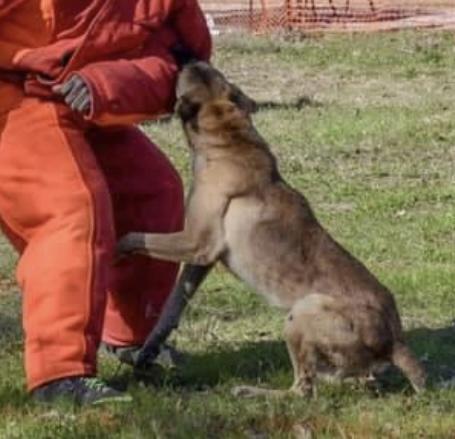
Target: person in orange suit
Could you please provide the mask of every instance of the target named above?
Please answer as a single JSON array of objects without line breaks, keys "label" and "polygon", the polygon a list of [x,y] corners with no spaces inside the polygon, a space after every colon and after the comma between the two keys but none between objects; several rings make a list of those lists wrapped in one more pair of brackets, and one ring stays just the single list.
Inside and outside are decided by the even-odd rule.
[{"label": "person in orange suit", "polygon": [[25,365],[28,389],[36,399],[47,402],[65,396],[80,404],[129,399],[127,395],[116,390],[96,378],[96,354],[101,341],[114,348],[140,346],[155,322],[175,280],[178,267],[174,264],[136,255],[114,263],[113,253],[117,238],[130,231],[172,232],[182,228],[183,214],[182,183],[167,157],[133,124],[172,112],[175,98],[174,89],[179,66],[186,55],[208,61],[211,50],[211,40],[204,17],[196,0],[127,0],[120,2],[109,0],[0,0],[0,217],[4,232],[20,254],[16,278],[23,292],[23,323],[25,334]]}]

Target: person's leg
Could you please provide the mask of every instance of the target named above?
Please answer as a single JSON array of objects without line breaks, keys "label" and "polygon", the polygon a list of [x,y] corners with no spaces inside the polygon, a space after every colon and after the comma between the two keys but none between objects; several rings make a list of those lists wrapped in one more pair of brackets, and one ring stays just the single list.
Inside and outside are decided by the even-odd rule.
[{"label": "person's leg", "polygon": [[19,107],[10,112],[0,127],[0,215],[7,234],[21,252],[17,276],[23,295],[23,321],[25,332],[25,359],[28,389],[32,390],[45,384],[62,378],[80,376],[93,376],[96,372],[96,353],[102,329],[106,292],[114,242],[114,234],[111,202],[105,181],[82,130],[64,106],[43,102],[36,99],[25,99]]},{"label": "person's leg", "polygon": [[[164,232],[173,232],[183,228],[183,190],[181,181],[177,173],[165,155],[137,128],[130,127],[116,130],[94,129],[88,135],[89,139],[99,163],[104,172],[112,198],[117,238],[131,231]],[[108,296],[103,335],[103,341],[110,345],[119,346],[141,345],[157,320],[163,305],[174,284],[178,270],[177,264],[161,261],[138,255],[134,255],[119,261],[112,271],[112,281]]]}]

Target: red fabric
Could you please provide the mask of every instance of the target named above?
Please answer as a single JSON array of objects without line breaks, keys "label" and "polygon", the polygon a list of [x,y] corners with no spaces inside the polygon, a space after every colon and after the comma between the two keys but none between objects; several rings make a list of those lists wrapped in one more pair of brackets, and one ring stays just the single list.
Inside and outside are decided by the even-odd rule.
[{"label": "red fabric", "polygon": [[9,229],[26,244],[22,251],[17,272],[18,282],[23,292],[23,322],[25,333],[25,357],[28,387],[33,388],[45,382],[65,376],[96,373],[96,350],[100,336],[108,272],[115,240],[110,197],[105,182],[79,124],[64,106],[41,102],[35,99],[23,99],[20,106],[11,111],[0,129],[0,211],[2,219]]},{"label": "red fabric", "polygon": [[17,7],[26,0],[0,0],[0,18],[8,13],[12,10]]},{"label": "red fabric", "polygon": [[[157,38],[157,41],[151,40],[147,45],[148,52],[154,54],[151,56],[130,60],[105,61],[87,65],[78,72],[88,83],[92,93],[93,101],[91,112],[86,119],[103,125],[120,124],[126,124],[149,118],[151,114],[158,116],[172,111],[174,103],[175,80],[177,71],[177,65],[172,55],[158,42],[161,38]],[[168,33],[164,31],[155,33],[157,36]],[[131,88],[129,84],[135,84]]]},{"label": "red fabric", "polygon": [[[103,124],[123,124],[155,117],[172,110],[174,97],[173,90],[178,69],[171,52],[177,43],[192,51],[196,57],[206,60],[210,57],[211,45],[210,35],[205,20],[196,0],[128,0],[120,2],[102,0],[61,2],[51,1],[43,4],[38,0],[25,0],[14,8],[0,4],[0,70],[13,71],[24,71],[29,73],[25,87],[27,95],[51,97],[51,85],[62,82],[72,73],[81,72],[95,92],[94,110],[89,117],[92,122]],[[110,60],[123,60],[113,65]],[[0,96],[0,114],[2,105]]]},{"label": "red fabric", "polygon": [[27,381],[29,390],[57,378],[84,374],[93,375],[96,371],[96,351],[101,337],[105,312],[104,339],[119,345],[140,344],[152,327],[175,280],[177,265],[138,256],[113,265],[112,251],[116,239],[128,231],[172,232],[181,229],[183,218],[183,191],[178,175],[164,155],[136,128],[122,128],[107,131],[99,128],[86,128],[64,105],[42,102],[38,99],[24,99],[19,107],[12,111],[0,127],[0,210],[6,231],[21,253],[17,276],[23,294]]},{"label": "red fabric", "polygon": [[[117,238],[130,231],[139,230],[164,233],[179,230],[183,227],[183,191],[180,178],[164,154],[137,128],[123,128],[118,130],[108,131],[101,129],[91,130],[88,134],[88,140],[94,147],[94,151],[100,166],[104,170],[107,183],[112,199]],[[114,345],[122,345],[141,344],[155,323],[176,278],[178,266],[168,262],[151,259],[143,256],[133,256],[120,261],[111,273],[110,284],[103,336],[103,340]]]},{"label": "red fabric", "polygon": [[[172,109],[178,64],[171,53],[176,43],[182,45],[205,60],[210,56],[211,44],[207,27],[196,0],[48,0],[0,0],[0,221],[5,232],[21,254],[17,275],[24,296],[25,362],[29,390],[60,377],[96,373],[96,351],[101,338],[120,345],[141,343],[151,329],[172,286],[177,272],[177,265],[136,256],[113,268],[112,253],[115,240],[128,231],[172,232],[181,229],[183,213],[182,189],[180,179],[166,158],[131,122],[156,117]],[[94,109],[85,121],[73,113],[51,92],[53,84],[60,83],[76,72],[87,80],[94,95]]]}]

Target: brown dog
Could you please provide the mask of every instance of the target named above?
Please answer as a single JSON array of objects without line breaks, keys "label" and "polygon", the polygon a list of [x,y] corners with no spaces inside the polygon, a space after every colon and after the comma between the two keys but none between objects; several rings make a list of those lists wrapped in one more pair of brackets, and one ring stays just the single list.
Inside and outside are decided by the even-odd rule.
[{"label": "brown dog", "polygon": [[[185,262],[179,281],[167,302],[160,319],[144,346],[139,364],[156,354],[159,345],[177,325],[186,303],[215,263],[219,260],[235,274],[267,298],[271,304],[290,310],[285,329],[285,335],[296,378],[292,390],[301,394],[310,392],[317,373],[327,373],[341,377],[366,375],[382,363],[393,363],[407,376],[416,391],[425,386],[425,372],[405,343],[399,316],[393,296],[362,264],[338,244],[318,222],[307,200],[283,180],[278,171],[275,159],[266,143],[253,126],[250,115],[255,109],[255,103],[225,79],[223,75],[208,64],[198,62],[186,66],[179,77],[177,89],[178,103],[176,108],[193,154],[193,181],[187,204],[185,230],[171,234],[154,234],[132,233],[123,238],[119,244],[120,253],[140,253],[167,260]],[[240,393],[255,394],[269,391],[243,386]]]}]

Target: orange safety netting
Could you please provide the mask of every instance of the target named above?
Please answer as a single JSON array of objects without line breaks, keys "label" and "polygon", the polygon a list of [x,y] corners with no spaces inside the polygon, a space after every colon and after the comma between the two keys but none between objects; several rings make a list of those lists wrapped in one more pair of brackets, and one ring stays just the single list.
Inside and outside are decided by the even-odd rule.
[{"label": "orange safety netting", "polygon": [[260,33],[275,30],[300,30],[304,31],[317,30],[383,30],[411,27],[432,27],[455,28],[455,0],[242,0],[233,1],[225,0],[200,0],[201,5],[207,16],[214,34],[232,31],[241,28]]}]

